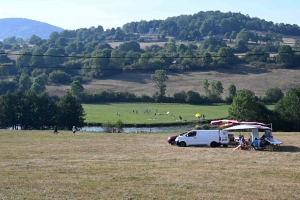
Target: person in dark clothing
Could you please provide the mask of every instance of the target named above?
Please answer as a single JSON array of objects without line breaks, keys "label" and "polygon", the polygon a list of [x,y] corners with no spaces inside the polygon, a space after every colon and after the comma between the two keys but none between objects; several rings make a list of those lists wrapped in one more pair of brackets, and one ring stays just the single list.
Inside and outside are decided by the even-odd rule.
[{"label": "person in dark clothing", "polygon": [[55,124],[54,129],[54,134],[58,134],[58,128]]}]

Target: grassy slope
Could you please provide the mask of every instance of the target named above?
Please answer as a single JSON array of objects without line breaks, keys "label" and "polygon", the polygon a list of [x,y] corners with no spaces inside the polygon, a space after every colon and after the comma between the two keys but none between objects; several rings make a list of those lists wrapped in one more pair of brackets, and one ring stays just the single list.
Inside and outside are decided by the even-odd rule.
[{"label": "grassy slope", "polygon": [[57,136],[49,131],[14,131],[0,130],[0,137],[1,142],[0,151],[1,168],[0,199],[300,199],[299,175],[300,171],[300,133],[274,133],[275,137],[283,142],[282,152],[251,151],[232,151],[232,148],[182,148],[168,145],[166,140],[169,134],[108,134],[80,132],[75,136],[70,132],[60,132]]},{"label": "grassy slope", "polygon": [[[172,96],[175,92],[187,91],[191,90],[200,93],[200,95],[205,95],[202,85],[202,81],[206,79],[211,83],[218,80],[223,84],[224,89],[223,98],[228,97],[228,88],[230,84],[234,84],[238,90],[245,89],[252,90],[258,96],[263,96],[265,91],[269,88],[278,87],[284,91],[285,93],[289,88],[300,87],[300,83],[299,79],[300,75],[300,70],[284,69],[275,69],[269,70],[253,68],[241,65],[242,66],[236,66],[235,69],[227,70],[205,71],[187,71],[184,73],[168,72],[169,79],[166,83],[167,87],[166,90],[166,94]],[[127,91],[138,95],[145,94],[152,96],[157,89],[151,79],[151,75],[155,72],[149,72],[139,71],[135,73],[129,72],[125,72],[121,74],[111,76],[104,79],[94,80],[90,83],[83,86],[87,92],[99,92],[110,89],[117,92],[120,91]],[[49,94],[64,95],[66,91],[70,90],[70,87],[65,85],[51,85],[46,87]]]}]

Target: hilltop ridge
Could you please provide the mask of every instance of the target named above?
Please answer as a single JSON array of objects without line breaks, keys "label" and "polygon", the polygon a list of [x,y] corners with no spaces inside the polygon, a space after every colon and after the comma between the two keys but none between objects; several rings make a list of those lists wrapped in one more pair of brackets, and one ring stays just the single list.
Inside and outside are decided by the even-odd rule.
[{"label": "hilltop ridge", "polygon": [[43,39],[47,39],[53,31],[61,32],[63,29],[59,27],[51,25],[47,23],[29,19],[21,18],[2,18],[4,19],[0,19],[0,39],[4,39],[6,38],[15,36],[17,38],[21,38],[26,39],[30,38],[34,34],[42,38]]}]

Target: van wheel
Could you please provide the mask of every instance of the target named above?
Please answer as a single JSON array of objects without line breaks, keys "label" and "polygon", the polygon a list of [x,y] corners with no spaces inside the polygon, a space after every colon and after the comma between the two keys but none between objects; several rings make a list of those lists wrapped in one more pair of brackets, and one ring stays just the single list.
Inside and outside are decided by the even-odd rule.
[{"label": "van wheel", "polygon": [[223,147],[227,148],[229,146],[227,144],[223,144]]},{"label": "van wheel", "polygon": [[214,141],[212,143],[211,141],[210,147],[214,148],[218,146],[218,143]]},{"label": "van wheel", "polygon": [[171,140],[171,145],[175,145],[176,143],[174,139],[172,142]]},{"label": "van wheel", "polygon": [[180,142],[179,145],[181,147],[186,147],[186,143],[184,142]]}]

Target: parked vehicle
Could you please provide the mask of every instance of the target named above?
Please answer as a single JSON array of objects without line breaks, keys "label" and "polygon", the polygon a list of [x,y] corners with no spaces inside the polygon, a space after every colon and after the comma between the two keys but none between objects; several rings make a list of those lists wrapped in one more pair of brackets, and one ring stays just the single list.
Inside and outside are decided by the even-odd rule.
[{"label": "parked vehicle", "polygon": [[221,145],[223,145],[223,147],[227,147],[229,142],[228,131],[220,130],[192,130],[180,136],[178,136],[175,140],[175,141],[177,145],[182,147],[191,146],[204,146],[217,147]]},{"label": "parked vehicle", "polygon": [[181,133],[180,135],[176,135],[170,136],[168,137],[167,142],[172,145],[175,145],[177,143],[175,141],[178,136],[181,136],[187,132],[183,132],[185,133]]},{"label": "parked vehicle", "polygon": [[174,145],[176,144],[175,139],[179,136],[177,135],[172,135],[174,136],[169,136],[167,140],[167,141],[169,144]]}]

